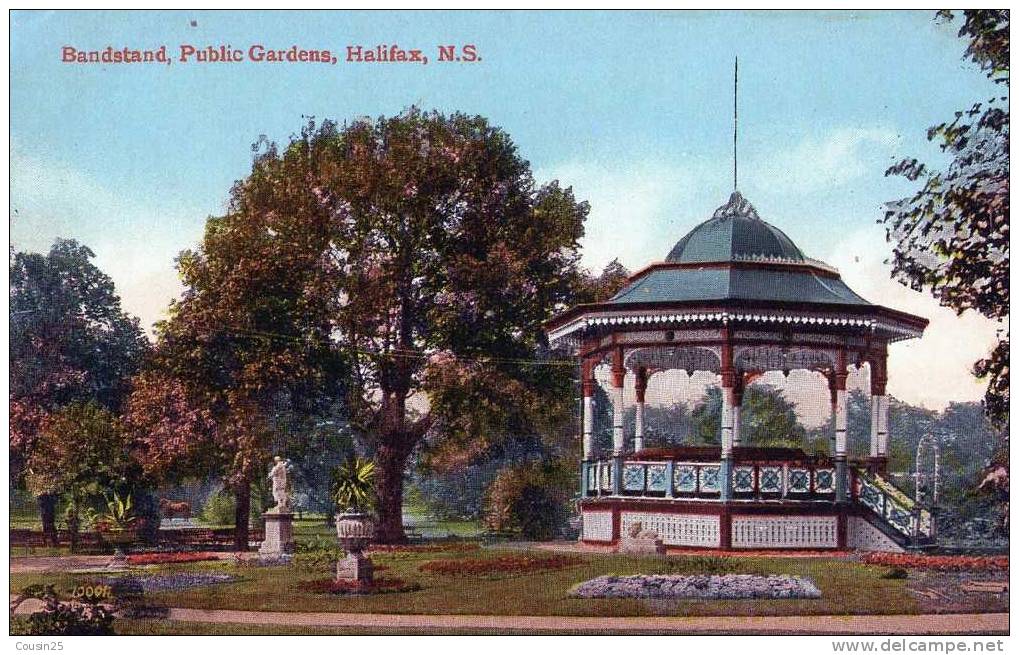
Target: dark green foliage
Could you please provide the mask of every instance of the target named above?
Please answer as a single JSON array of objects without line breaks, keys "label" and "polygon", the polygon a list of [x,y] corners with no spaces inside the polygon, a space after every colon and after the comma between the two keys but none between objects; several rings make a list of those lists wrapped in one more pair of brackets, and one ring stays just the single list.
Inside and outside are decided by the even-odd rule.
[{"label": "dark green foliage", "polygon": [[376,468],[374,461],[351,456],[332,471],[332,496],[338,511],[343,512],[364,512],[371,511],[375,504],[376,498],[374,487]]},{"label": "dark green foliage", "polygon": [[456,467],[447,471],[436,471],[420,466],[413,473],[411,484],[432,515],[441,520],[479,519],[483,513],[486,490],[503,468],[520,463],[554,456],[553,452],[537,438],[520,437],[499,445],[470,465]]},{"label": "dark green foliage", "polygon": [[484,520],[490,529],[500,532],[515,532],[527,539],[549,539],[558,536],[565,526],[568,513],[568,502],[575,487],[575,473],[569,464],[549,461],[513,465],[502,470],[488,489]]},{"label": "dark green foliage", "polygon": [[[742,432],[744,443],[755,446],[790,447],[803,447],[806,434],[805,428],[798,422],[795,405],[786,399],[780,390],[768,385],[759,384],[748,387],[744,393],[742,405]],[[719,444],[722,395],[721,387],[713,386],[708,388],[704,398],[692,411],[696,441],[702,444]]]},{"label": "dark green foliage", "polygon": [[[149,346],[136,319],[123,312],[112,280],[92,263],[94,252],[72,240],[58,239],[47,254],[10,252],[10,344],[9,361],[10,477],[15,484],[21,484],[44,427],[52,415],[73,404],[92,405],[114,412],[118,411],[129,388],[131,375],[137,370]],[[39,492],[44,531],[54,543],[56,534],[54,509],[58,494],[66,489],[45,489]]]},{"label": "dark green foliage", "polygon": [[[201,521],[209,525],[230,525],[234,523],[236,507],[236,498],[228,489],[222,488],[209,496],[201,510],[199,517]],[[251,500],[251,521],[255,522],[264,510],[266,505],[263,501],[260,494],[253,494]]]},{"label": "dark green foliage", "polygon": [[292,464],[291,478],[294,494],[292,505],[297,511],[306,511],[330,514],[335,508],[330,488],[332,470],[354,452],[354,439],[353,430],[342,415],[342,408],[338,403],[332,411],[309,424],[307,429],[288,441],[286,452]]}]

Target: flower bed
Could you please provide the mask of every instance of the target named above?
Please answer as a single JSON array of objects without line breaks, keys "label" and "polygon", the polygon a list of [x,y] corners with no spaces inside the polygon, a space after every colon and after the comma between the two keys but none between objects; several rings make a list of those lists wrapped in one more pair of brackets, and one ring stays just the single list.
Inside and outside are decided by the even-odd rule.
[{"label": "flower bed", "polygon": [[373,544],[367,547],[365,553],[421,553],[444,552],[466,552],[478,550],[481,546],[476,543],[463,543],[454,542],[450,543],[428,544]]},{"label": "flower bed", "polygon": [[783,575],[769,575],[730,574],[726,575],[658,575],[602,576],[579,584],[569,591],[571,596],[582,598],[633,598],[656,599],[786,599],[801,598],[814,599],[822,597],[820,591],[811,580],[797,576]]},{"label": "flower bed", "polygon": [[421,590],[420,584],[410,583],[398,578],[376,578],[370,583],[352,580],[337,580],[333,579],[312,581],[306,584],[305,589],[317,593],[325,593],[343,595],[359,595],[407,592]]},{"label": "flower bed", "polygon": [[151,553],[128,555],[128,564],[135,565],[166,564],[173,564],[215,560],[219,559],[216,554],[205,552],[172,552],[170,553]]},{"label": "flower bed", "polygon": [[863,556],[862,561],[867,564],[895,567],[939,571],[1009,571],[1009,556],[968,556],[946,555],[926,555],[903,553],[872,552]]},{"label": "flower bed", "polygon": [[571,556],[557,555],[543,557],[513,554],[500,556],[492,558],[465,560],[461,559],[439,560],[431,560],[420,565],[418,570],[428,573],[459,576],[493,573],[516,573],[551,570],[555,570],[577,565],[584,561],[580,558]]},{"label": "flower bed", "polygon": [[227,583],[235,581],[237,577],[226,574],[222,574],[187,572],[182,572],[173,574],[149,576],[136,576],[132,575],[107,577],[99,580],[99,584],[110,585],[115,595],[120,596],[141,591],[152,592],[181,590],[195,587]]}]

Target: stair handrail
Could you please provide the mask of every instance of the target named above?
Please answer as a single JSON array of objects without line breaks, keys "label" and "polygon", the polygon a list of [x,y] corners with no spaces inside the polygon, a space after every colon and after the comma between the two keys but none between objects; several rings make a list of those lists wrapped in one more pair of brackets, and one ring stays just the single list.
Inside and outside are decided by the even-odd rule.
[{"label": "stair handrail", "polygon": [[934,535],[933,515],[928,509],[923,507],[884,477],[859,467],[854,467],[854,471],[861,485],[861,492],[865,485],[880,495],[881,499],[879,508],[871,501],[862,497],[862,493],[856,497],[857,502],[868,509],[885,523],[915,543],[932,540]]}]

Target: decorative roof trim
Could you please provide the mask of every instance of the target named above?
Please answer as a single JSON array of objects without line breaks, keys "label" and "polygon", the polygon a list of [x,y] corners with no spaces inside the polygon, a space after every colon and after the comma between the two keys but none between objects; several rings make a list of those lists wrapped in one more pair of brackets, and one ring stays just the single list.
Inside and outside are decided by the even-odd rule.
[{"label": "decorative roof trim", "polygon": [[922,336],[922,330],[912,329],[873,318],[862,318],[844,315],[826,316],[792,313],[742,312],[717,311],[719,312],[681,312],[657,314],[622,314],[595,316],[579,318],[549,332],[550,342],[560,341],[576,332],[592,327],[607,325],[647,325],[698,322],[720,322],[725,324],[731,321],[758,323],[771,323],[831,326],[862,327],[894,335],[892,341]]},{"label": "decorative roof trim", "polygon": [[732,256],[732,261],[737,262],[747,262],[756,263],[777,264],[810,268],[816,268],[835,275],[839,275],[838,269],[820,260],[805,257],[802,259],[793,259],[767,255],[741,255],[737,254]]}]

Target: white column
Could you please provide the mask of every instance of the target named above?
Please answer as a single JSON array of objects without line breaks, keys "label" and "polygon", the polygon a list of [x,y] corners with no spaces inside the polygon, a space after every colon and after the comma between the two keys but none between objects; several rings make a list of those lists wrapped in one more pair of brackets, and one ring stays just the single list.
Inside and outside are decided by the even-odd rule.
[{"label": "white column", "polygon": [[624,453],[625,445],[623,427],[623,417],[624,413],[623,396],[623,385],[613,387],[612,399],[613,407],[613,456],[620,456]]},{"label": "white column", "polygon": [[847,429],[848,417],[847,392],[844,388],[836,390],[835,415],[835,456],[845,456],[847,453]]},{"label": "white column", "polygon": [[889,400],[887,395],[881,395],[876,397],[877,405],[877,432],[878,456],[883,457],[887,456],[888,452],[888,420]]},{"label": "white column", "polygon": [[879,457],[879,430],[878,426],[879,404],[879,400],[880,396],[871,395],[870,399],[871,421],[870,448],[869,453],[871,458]]},{"label": "white column", "polygon": [[593,397],[586,395],[583,399],[583,456],[584,460],[590,460],[593,458],[594,442],[593,438],[594,416],[594,406]]},{"label": "white column", "polygon": [[734,405],[732,408],[732,421],[733,443],[734,448],[742,446],[741,419],[741,405]]},{"label": "white column", "polygon": [[645,403],[642,401],[638,401],[635,406],[635,425],[634,448],[635,451],[639,451],[643,450],[644,418],[644,411]]},{"label": "white column", "polygon": [[721,439],[721,454],[723,458],[731,456],[733,445],[733,391],[731,387],[722,387]]}]

